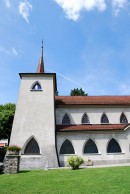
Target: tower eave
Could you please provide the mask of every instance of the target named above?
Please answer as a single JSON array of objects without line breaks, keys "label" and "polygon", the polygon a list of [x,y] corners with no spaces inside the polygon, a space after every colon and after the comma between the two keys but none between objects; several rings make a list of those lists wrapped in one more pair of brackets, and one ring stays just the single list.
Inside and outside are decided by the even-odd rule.
[{"label": "tower eave", "polygon": [[54,83],[54,90],[57,91],[57,86],[56,73],[19,73],[19,75],[21,79],[25,77],[53,77]]}]

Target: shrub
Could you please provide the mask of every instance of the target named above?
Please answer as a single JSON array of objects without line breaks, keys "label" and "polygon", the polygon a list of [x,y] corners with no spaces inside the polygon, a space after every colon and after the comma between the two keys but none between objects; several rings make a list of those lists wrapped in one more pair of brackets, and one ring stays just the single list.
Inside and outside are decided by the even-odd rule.
[{"label": "shrub", "polygon": [[20,151],[22,149],[18,146],[16,145],[12,145],[6,148],[8,149],[6,150],[11,151]]},{"label": "shrub", "polygon": [[68,158],[67,161],[68,165],[72,167],[73,170],[78,169],[80,165],[84,163],[84,161],[81,157],[77,156],[72,156]]}]

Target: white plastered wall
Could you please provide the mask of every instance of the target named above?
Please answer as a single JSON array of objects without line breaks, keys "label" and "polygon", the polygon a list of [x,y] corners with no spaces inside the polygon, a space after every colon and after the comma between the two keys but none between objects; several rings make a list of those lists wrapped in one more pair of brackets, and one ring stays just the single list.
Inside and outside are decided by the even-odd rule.
[{"label": "white plastered wall", "polygon": [[[24,148],[31,136],[35,138],[39,145],[40,151],[40,155],[34,156],[35,155],[30,156],[24,155],[21,156],[21,168],[43,168],[47,165],[53,167],[58,166],[57,161],[55,146],[55,127],[54,104],[54,89],[53,76],[49,76],[43,75],[33,76],[35,75],[23,75],[21,80],[21,84],[19,94],[14,120],[11,137],[10,144],[16,144],[23,148],[21,154],[24,154]],[[31,91],[31,86],[38,81],[42,87],[42,91]]]},{"label": "white plastered wall", "polygon": [[89,118],[90,122],[90,124],[100,124],[101,122],[101,117],[104,112],[107,116],[110,124],[119,124],[120,122],[120,118],[122,111],[125,114],[128,120],[129,123],[130,121],[130,107],[123,107],[105,106],[107,107],[99,106],[90,106],[83,107],[77,106],[73,107],[69,106],[71,107],[58,107],[56,110],[56,124],[62,124],[62,119],[66,112],[69,116],[71,121],[71,124],[81,124],[81,120],[84,113],[86,112]]},{"label": "white plastered wall", "polygon": [[[57,135],[57,145],[60,163],[61,166],[63,166],[67,164],[66,162],[68,157],[72,155],[70,155],[60,154],[60,149],[63,142],[67,139],[71,142],[74,148],[75,152],[75,154],[82,157],[85,161],[85,162],[89,159],[90,159],[95,162],[93,163],[98,165],[103,164],[110,164],[121,163],[130,162],[130,129],[125,130],[127,131],[117,132],[72,132],[58,132]],[[115,153],[111,154],[107,153],[107,147],[108,143],[112,138],[116,138],[115,139],[119,144],[121,148],[122,153]],[[98,150],[98,154],[84,154],[84,149],[85,143],[90,139],[91,139],[96,143]]]}]

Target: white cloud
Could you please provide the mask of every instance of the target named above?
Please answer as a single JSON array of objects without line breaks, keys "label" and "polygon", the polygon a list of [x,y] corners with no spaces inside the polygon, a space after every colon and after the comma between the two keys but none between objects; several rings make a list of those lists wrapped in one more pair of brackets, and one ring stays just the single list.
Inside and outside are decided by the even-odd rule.
[{"label": "white cloud", "polygon": [[0,47],[0,53],[3,53],[7,55],[13,55],[18,56],[18,53],[14,47],[10,49],[5,49],[7,48]]},{"label": "white cloud", "polygon": [[68,81],[80,87],[84,87],[82,85],[75,81],[71,79],[67,76],[56,71],[55,71],[48,69],[46,69],[50,72],[56,72],[56,74]]},{"label": "white cloud", "polygon": [[11,7],[10,0],[4,0],[6,7],[9,8]]},{"label": "white cloud", "polygon": [[112,6],[114,15],[117,16],[119,14],[120,10],[124,8],[128,5],[128,1],[126,0],[112,0]]},{"label": "white cloud", "polygon": [[71,19],[75,21],[79,19],[81,11],[86,10],[86,11],[90,11],[94,9],[96,9],[100,11],[104,11],[105,10],[107,6],[105,2],[105,0],[54,0],[58,5],[62,7],[67,17],[67,18]]},{"label": "white cloud", "polygon": [[2,47],[0,49],[0,53],[4,53],[5,54],[10,55],[10,51]]},{"label": "white cloud", "polygon": [[101,12],[104,11],[105,11],[109,4],[111,5],[112,9],[113,12],[116,17],[118,15],[120,10],[125,8],[125,7],[129,5],[128,0],[54,0],[64,11],[66,15],[67,18],[72,20],[75,21],[79,19],[82,11],[90,11],[96,9]]},{"label": "white cloud", "polygon": [[12,48],[12,53],[16,56],[18,56],[18,53],[15,48]]},{"label": "white cloud", "polygon": [[31,9],[32,11],[32,7],[31,3],[28,2],[30,1],[24,0],[26,1],[22,1],[19,3],[19,7],[17,8],[19,8],[19,12],[25,20],[25,21],[29,23],[29,19],[28,18],[30,14]]}]

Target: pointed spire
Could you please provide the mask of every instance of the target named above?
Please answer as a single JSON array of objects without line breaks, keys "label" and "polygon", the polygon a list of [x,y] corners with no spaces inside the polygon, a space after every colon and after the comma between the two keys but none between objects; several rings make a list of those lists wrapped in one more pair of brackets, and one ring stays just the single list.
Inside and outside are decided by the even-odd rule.
[{"label": "pointed spire", "polygon": [[41,50],[42,48],[41,56],[39,60],[39,61],[36,73],[44,73],[44,66],[43,53],[43,42],[42,40],[42,45]]}]

